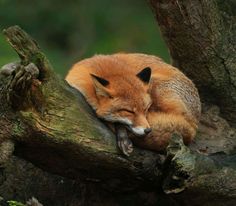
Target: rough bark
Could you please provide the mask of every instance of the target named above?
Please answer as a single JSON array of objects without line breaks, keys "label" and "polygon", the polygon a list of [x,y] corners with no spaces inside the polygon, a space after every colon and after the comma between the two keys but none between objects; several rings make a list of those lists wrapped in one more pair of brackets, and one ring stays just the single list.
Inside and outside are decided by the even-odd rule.
[{"label": "rough bark", "polygon": [[[100,121],[96,117],[81,95],[53,73],[52,68],[44,55],[39,49],[38,45],[23,31],[18,26],[8,28],[4,32],[9,42],[19,55],[21,59],[21,66],[13,74],[8,76],[1,74],[0,79],[0,112],[1,116],[0,123],[0,139],[2,151],[9,155],[13,148],[9,141],[15,142],[15,154],[31,162],[44,170],[77,180],[95,182],[105,189],[112,191],[135,191],[141,188],[146,190],[163,192],[171,194],[187,190],[179,196],[173,196],[177,198],[184,196],[198,198],[204,196],[218,198],[218,205],[234,201],[236,194],[236,173],[235,156],[233,152],[236,145],[235,136],[235,131],[219,116],[217,107],[205,108],[202,121],[197,140],[189,148],[184,145],[180,137],[174,135],[171,143],[167,149],[167,156],[136,148],[130,157],[122,156],[116,146],[114,134]],[[39,68],[39,74],[34,75],[30,73],[28,65],[31,61]],[[199,205],[206,202],[210,205],[209,199],[197,200]],[[191,199],[185,198],[186,203]]]},{"label": "rough bark", "polygon": [[183,0],[148,0],[150,3],[164,38],[167,44],[172,58],[173,64],[184,71],[195,83],[200,91],[202,100],[206,102],[212,102],[219,106],[224,117],[229,120],[231,125],[236,125],[236,8],[236,4],[234,0],[225,1],[219,0],[195,0],[191,1]]},{"label": "rough bark", "polygon": [[[38,78],[33,78],[28,86],[22,87],[23,81],[19,83],[18,77],[23,73],[27,73],[24,66],[21,67],[15,74],[8,76],[2,75],[0,84],[1,92],[0,96],[1,105],[0,110],[3,117],[0,124],[2,129],[1,138],[1,143],[11,138],[15,143],[15,153],[33,162],[37,165],[50,171],[58,174],[72,178],[89,179],[96,181],[102,181],[104,184],[114,178],[114,184],[127,183],[126,189],[133,188],[143,182],[150,180],[157,183],[159,176],[155,175],[156,171],[156,167],[163,157],[154,153],[137,149],[129,159],[122,156],[116,146],[114,134],[100,121],[96,117],[79,92],[70,87],[66,82],[55,75],[48,61],[35,42],[23,31],[19,27],[15,26],[3,31],[7,37],[9,42],[19,55],[21,59],[21,65],[27,65],[32,62],[40,69]],[[22,77],[24,81],[24,75]]]}]

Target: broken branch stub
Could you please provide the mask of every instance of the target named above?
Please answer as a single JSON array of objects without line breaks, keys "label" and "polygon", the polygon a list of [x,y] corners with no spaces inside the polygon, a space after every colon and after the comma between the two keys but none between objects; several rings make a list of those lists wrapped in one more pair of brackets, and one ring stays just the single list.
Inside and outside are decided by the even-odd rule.
[{"label": "broken branch stub", "polygon": [[5,35],[7,40],[12,47],[16,51],[19,56],[21,60],[21,64],[25,66],[29,64],[29,63],[33,63],[37,66],[40,71],[40,75],[39,79],[43,79],[48,77],[50,76],[50,72],[52,72],[52,68],[50,64],[45,55],[41,52],[39,47],[35,40],[34,40],[23,30],[18,26],[13,26],[3,30],[3,34]]}]

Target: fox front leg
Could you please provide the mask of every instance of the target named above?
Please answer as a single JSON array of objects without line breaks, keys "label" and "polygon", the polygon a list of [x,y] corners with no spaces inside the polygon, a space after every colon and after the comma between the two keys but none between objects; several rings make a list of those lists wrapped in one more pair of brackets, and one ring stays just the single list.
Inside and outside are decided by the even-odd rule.
[{"label": "fox front leg", "polygon": [[131,152],[132,154],[133,149],[133,145],[131,141],[128,136],[127,131],[124,125],[120,124],[115,124],[116,133],[117,143],[117,144],[119,148],[123,153],[124,155],[129,156]]}]

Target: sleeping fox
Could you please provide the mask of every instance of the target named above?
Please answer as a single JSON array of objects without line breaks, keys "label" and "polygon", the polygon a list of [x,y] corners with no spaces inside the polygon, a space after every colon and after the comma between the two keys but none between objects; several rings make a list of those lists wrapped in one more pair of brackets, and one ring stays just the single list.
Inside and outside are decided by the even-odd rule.
[{"label": "sleeping fox", "polygon": [[198,92],[192,81],[187,78],[183,73],[176,68],[163,62],[160,58],[150,55],[134,53],[118,53],[111,55],[96,55],[90,58],[80,61],[73,66],[66,77],[69,84],[79,90],[84,96],[96,113],[98,117],[115,126],[116,130],[118,145],[124,154],[128,155],[133,151],[132,143],[141,147],[157,151],[163,151],[167,146],[170,138],[173,133],[181,135],[185,144],[189,144],[195,136],[201,110],[201,106]]}]

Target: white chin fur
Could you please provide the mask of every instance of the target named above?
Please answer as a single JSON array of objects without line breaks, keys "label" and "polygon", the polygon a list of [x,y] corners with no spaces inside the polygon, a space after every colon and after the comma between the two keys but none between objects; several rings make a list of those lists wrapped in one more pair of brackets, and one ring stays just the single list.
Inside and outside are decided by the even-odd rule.
[{"label": "white chin fur", "polygon": [[128,125],[132,125],[132,123],[129,119],[125,118],[120,118],[117,120],[121,123]]},{"label": "white chin fur", "polygon": [[101,117],[107,121],[113,122],[117,122],[127,125],[132,125],[132,123],[129,119],[125,118],[110,116],[112,115],[108,115],[104,117]]},{"label": "white chin fur", "polygon": [[145,128],[141,127],[132,127],[130,128],[132,132],[136,135],[141,135],[139,136],[144,135],[145,135],[145,130],[144,132]]}]

